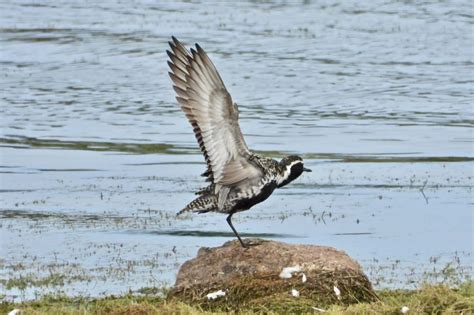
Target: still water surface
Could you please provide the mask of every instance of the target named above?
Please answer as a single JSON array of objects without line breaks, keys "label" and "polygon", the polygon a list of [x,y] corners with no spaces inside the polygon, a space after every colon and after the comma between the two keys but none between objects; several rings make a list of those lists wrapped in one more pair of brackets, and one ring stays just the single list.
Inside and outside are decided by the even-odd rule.
[{"label": "still water surface", "polygon": [[[1,172],[0,195],[0,294],[9,299],[22,299],[49,292],[94,296],[172,284],[180,263],[194,256],[200,246],[216,246],[234,238],[222,215],[210,214],[177,218],[173,215],[194,197],[193,192],[205,184],[199,175],[205,168],[190,127],[175,102],[166,64],[167,42],[173,34],[189,45],[198,41],[214,61],[239,108],[241,125],[250,149],[277,159],[288,153],[302,155],[313,170],[250,211],[235,215],[235,225],[243,235],[297,243],[320,244],[339,248],[359,260],[376,287],[414,287],[430,273],[452,268],[465,277],[472,275],[473,179],[473,10],[471,1],[425,3],[389,1],[352,2],[308,1],[287,3],[278,1],[222,2],[204,5],[197,2],[156,3],[147,1],[90,3],[50,1],[8,1],[0,4]],[[443,281],[443,275],[430,279]]]}]

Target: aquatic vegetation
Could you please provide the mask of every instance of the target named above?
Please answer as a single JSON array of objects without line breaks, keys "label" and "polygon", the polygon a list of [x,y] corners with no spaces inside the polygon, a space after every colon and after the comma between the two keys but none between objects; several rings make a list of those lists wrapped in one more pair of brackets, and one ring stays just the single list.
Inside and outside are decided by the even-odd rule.
[{"label": "aquatic vegetation", "polygon": [[173,154],[177,154],[179,153],[173,150],[173,146],[168,144],[150,143],[128,143],[110,142],[88,141],[66,141],[54,139],[41,139],[30,137],[20,137],[16,137],[0,138],[0,143],[6,146],[19,147],[63,149],[75,150],[102,151],[121,152],[145,154],[150,153]]}]

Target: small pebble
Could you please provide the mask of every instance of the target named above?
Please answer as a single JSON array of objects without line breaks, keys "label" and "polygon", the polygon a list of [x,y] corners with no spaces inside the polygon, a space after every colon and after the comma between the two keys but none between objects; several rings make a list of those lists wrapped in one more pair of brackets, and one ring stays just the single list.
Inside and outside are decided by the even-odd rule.
[{"label": "small pebble", "polygon": [[225,291],[221,290],[207,294],[207,296],[206,296],[208,300],[214,300],[218,298],[219,297],[224,296],[226,295]]},{"label": "small pebble", "polygon": [[298,265],[291,267],[287,267],[283,268],[282,272],[279,275],[280,278],[284,279],[288,279],[292,277],[292,273],[299,272],[301,271],[301,267]]},{"label": "small pebble", "polygon": [[336,295],[339,300],[341,299],[341,293],[339,289],[335,286],[334,285],[333,289]]},{"label": "small pebble", "polygon": [[299,297],[300,295],[299,291],[295,289],[292,289],[291,292],[292,296],[295,297]]},{"label": "small pebble", "polygon": [[307,278],[305,274],[303,272],[302,275],[302,283],[305,283],[307,280]]},{"label": "small pebble", "polygon": [[311,308],[314,310],[320,312],[327,312],[325,310],[320,308],[314,307]]}]

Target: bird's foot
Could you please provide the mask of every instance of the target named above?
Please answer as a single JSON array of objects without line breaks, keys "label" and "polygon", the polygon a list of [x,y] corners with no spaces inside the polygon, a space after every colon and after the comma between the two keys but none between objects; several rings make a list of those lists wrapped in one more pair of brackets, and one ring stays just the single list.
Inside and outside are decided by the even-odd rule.
[{"label": "bird's foot", "polygon": [[248,239],[243,239],[241,245],[246,249],[250,248],[251,247],[260,245],[267,241],[262,239],[254,238],[246,238]]}]

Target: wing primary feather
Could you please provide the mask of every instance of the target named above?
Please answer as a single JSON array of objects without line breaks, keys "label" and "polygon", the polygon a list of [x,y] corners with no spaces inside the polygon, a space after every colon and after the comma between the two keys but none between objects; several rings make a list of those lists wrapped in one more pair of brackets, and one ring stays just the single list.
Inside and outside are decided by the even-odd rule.
[{"label": "wing primary feather", "polygon": [[207,169],[202,175],[214,184],[216,194],[223,189],[219,202],[219,206],[223,206],[226,200],[228,187],[242,180],[264,175],[262,170],[247,159],[252,154],[245,143],[238,121],[238,111],[217,70],[205,51],[196,43],[194,48],[187,50],[184,45],[174,35],[169,43],[171,49],[166,51],[169,58],[168,65],[171,70],[170,75],[176,95],[176,99],[191,125],[197,141],[207,164]]}]

